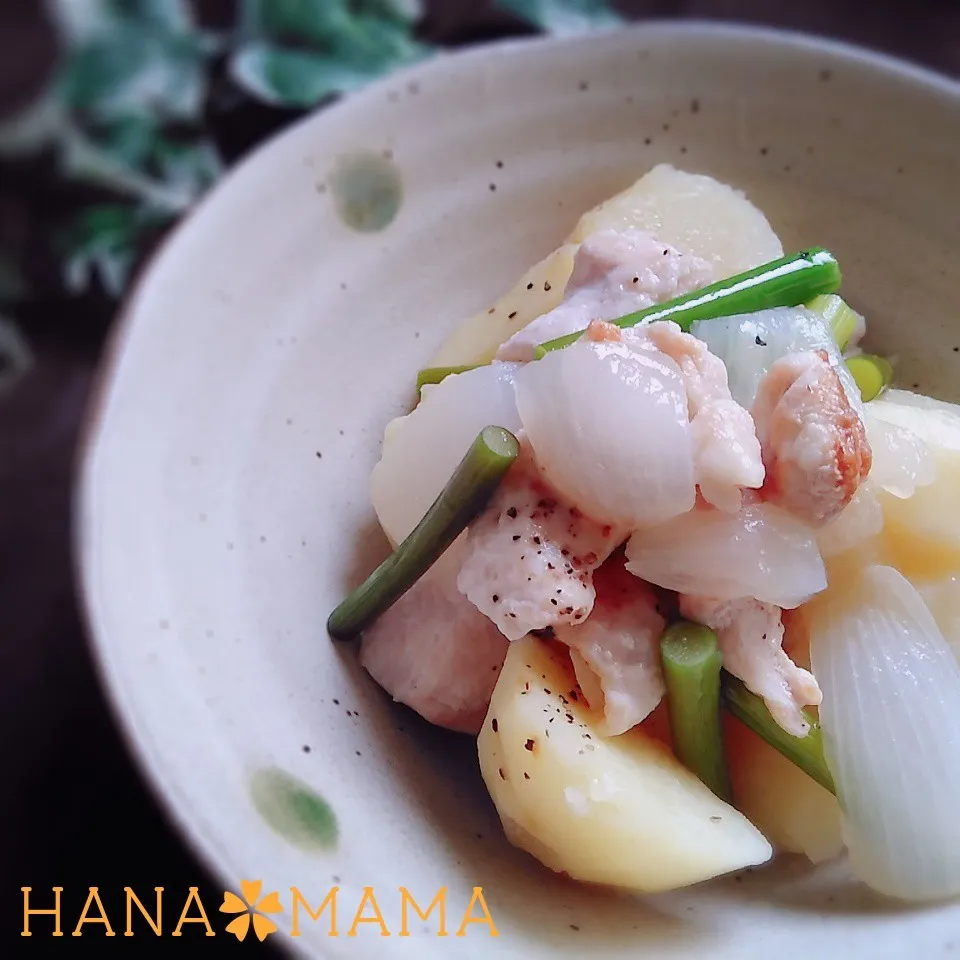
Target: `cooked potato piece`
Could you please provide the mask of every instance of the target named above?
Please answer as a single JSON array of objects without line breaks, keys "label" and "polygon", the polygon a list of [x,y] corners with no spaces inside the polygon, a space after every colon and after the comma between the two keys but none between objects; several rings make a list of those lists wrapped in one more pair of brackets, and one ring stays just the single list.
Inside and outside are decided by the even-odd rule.
[{"label": "cooked potato piece", "polygon": [[646,230],[682,252],[701,257],[712,263],[718,280],[784,255],[782,245],[765,217],[741,192],[708,176],[683,172],[667,164],[659,164],[627,189],[585,214],[567,241],[580,243],[595,230],[606,228],[622,230],[632,227]]},{"label": "cooked potato piece", "polygon": [[596,731],[600,717],[590,711],[579,694],[566,649],[530,636],[511,645],[478,741],[481,770],[510,840],[552,869],[578,880],[649,892],[678,888],[769,860],[772,847],[748,820],[713,794],[660,743],[637,730],[605,740]]},{"label": "cooked potato piece", "polygon": [[500,345],[539,316],[552,310],[561,302],[566,284],[572,271],[574,257],[579,245],[567,244],[555,250],[525,273],[512,289],[495,302],[492,313],[485,309],[456,328],[432,359],[429,366],[454,366],[490,362]]},{"label": "cooked potato piece", "polygon": [[919,577],[915,579],[914,584],[934,618],[941,632],[956,654],[960,659],[960,563],[955,568],[936,578],[925,579]]},{"label": "cooked potato piece", "polygon": [[869,405],[870,411],[879,418],[913,432],[930,447],[936,467],[936,479],[932,484],[919,488],[909,499],[899,499],[888,493],[881,494],[885,523],[885,537],[894,563],[907,576],[931,576],[960,567],[960,407],[901,390],[891,390]]},{"label": "cooked potato piece", "polygon": [[841,833],[841,811],[836,798],[739,721],[727,716],[725,720],[725,738],[735,803],[740,811],[754,823],[778,850],[806,855],[812,862],[817,863],[837,857],[845,849]]},{"label": "cooked potato piece", "polygon": [[535,265],[514,287],[490,308],[482,310],[459,326],[442,345],[428,366],[450,366],[489,362],[503,342],[538,316],[560,304],[578,246],[590,233],[606,228],[623,230],[631,227],[648,231],[683,252],[699,256],[713,263],[718,280],[781,256],[784,249],[763,214],[740,192],[707,176],[686,173],[664,164],[657,166],[625,190],[583,215],[564,245]]}]

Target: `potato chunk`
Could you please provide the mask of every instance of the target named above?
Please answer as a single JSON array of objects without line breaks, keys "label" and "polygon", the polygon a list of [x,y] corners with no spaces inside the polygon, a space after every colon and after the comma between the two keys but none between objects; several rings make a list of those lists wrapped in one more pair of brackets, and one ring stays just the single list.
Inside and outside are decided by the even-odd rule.
[{"label": "potato chunk", "polygon": [[530,636],[512,643],[477,743],[481,770],[510,840],[552,869],[578,880],[646,892],[674,889],[767,861],[773,853],[770,844],[748,820],[713,794],[660,743],[637,729],[607,740],[596,733],[602,717],[590,711],[577,688],[567,652],[561,647]]}]

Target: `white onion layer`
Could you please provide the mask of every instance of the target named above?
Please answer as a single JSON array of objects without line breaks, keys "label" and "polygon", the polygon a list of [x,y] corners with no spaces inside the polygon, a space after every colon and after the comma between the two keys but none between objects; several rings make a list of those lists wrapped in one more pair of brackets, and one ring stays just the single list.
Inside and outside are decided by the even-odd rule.
[{"label": "white onion layer", "polygon": [[825,569],[812,530],[785,511],[768,502],[745,505],[738,514],[729,514],[707,508],[699,508],[656,527],[635,533],[627,543],[627,570],[644,580],[679,593],[730,601],[748,597],[783,608],[795,608],[827,586]]},{"label": "white onion layer", "polygon": [[960,676],[960,667],[927,607],[911,584],[893,568],[875,565],[865,569],[861,575],[816,599],[807,610],[812,667],[823,692],[820,715],[827,761],[835,780],[844,814],[843,832],[854,870],[863,881],[881,893],[906,900],[937,900],[960,894]]},{"label": "white onion layer", "polygon": [[827,324],[820,315],[801,307],[784,307],[764,310],[753,313],[700,321],[692,325],[691,333],[706,343],[711,352],[723,360],[727,368],[729,386],[734,399],[748,410],[752,408],[760,381],[772,364],[788,354],[813,350],[824,350],[840,379],[849,402],[855,411],[862,416],[863,404],[860,394]]},{"label": "white onion layer", "polygon": [[390,422],[385,433],[381,458],[372,471],[370,482],[371,499],[381,525],[394,545],[402,541],[422,518],[439,494],[481,430],[487,425],[498,425],[515,432],[520,428],[514,397],[513,379],[518,364],[494,363],[464,373],[448,376],[438,384],[424,386],[420,403],[411,413]]},{"label": "white onion layer", "polygon": [[695,501],[694,463],[686,393],[680,370],[675,362],[659,351],[635,350],[624,342],[595,342],[585,339],[521,367],[516,374],[516,400],[521,422],[545,477],[565,498],[599,523],[635,529],[658,524],[691,509]]}]

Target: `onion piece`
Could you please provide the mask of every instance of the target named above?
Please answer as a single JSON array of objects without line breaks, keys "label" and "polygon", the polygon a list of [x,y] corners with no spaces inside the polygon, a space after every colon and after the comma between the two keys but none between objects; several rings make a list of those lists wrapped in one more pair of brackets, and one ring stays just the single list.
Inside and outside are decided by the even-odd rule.
[{"label": "onion piece", "polygon": [[834,777],[844,815],[843,833],[855,873],[877,892],[907,900],[936,900],[960,894],[960,666],[919,594],[903,576],[891,567],[873,565],[814,600],[804,613],[809,627],[812,667],[824,693],[819,713],[827,762]]},{"label": "onion piece", "polygon": [[746,409],[751,410],[761,378],[775,361],[789,354],[823,349],[840,379],[849,402],[858,415],[863,416],[864,405],[854,379],[847,368],[828,324],[821,315],[802,307],[784,307],[697,322],[691,328],[691,333],[706,343],[710,351],[724,361],[727,368],[729,385],[733,398]]},{"label": "onion piece", "polygon": [[670,358],[656,349],[636,349],[624,342],[597,342],[585,338],[562,350],[553,351],[538,361],[521,366],[515,375],[517,410],[545,479],[586,515],[602,524],[635,529],[660,523],[692,509],[696,498],[692,441],[684,382],[678,365]]},{"label": "onion piece", "polygon": [[795,608],[827,586],[825,569],[812,530],[774,504],[761,502],[744,506],[739,513],[733,515],[702,507],[653,528],[636,532],[627,543],[627,569],[637,577],[678,593],[727,600],[749,597],[783,608]]},{"label": "onion piece", "polygon": [[373,469],[370,480],[371,499],[382,528],[394,546],[400,543],[414,528],[440,493],[474,439],[486,425],[499,425],[516,434],[520,426],[514,398],[513,378],[518,364],[494,363],[462,373],[448,376],[441,383],[423,386],[421,401],[412,412],[390,422],[386,428],[381,459]]}]

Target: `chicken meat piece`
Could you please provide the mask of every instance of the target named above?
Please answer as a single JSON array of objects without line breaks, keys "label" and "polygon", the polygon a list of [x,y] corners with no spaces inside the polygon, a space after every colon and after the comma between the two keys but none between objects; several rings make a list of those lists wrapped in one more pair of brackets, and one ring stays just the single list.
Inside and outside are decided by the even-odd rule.
[{"label": "chicken meat piece", "polygon": [[714,269],[708,261],[679,251],[644,231],[630,228],[622,231],[607,229],[598,230],[586,238],[577,251],[562,302],[553,309],[537,318],[515,334],[500,347],[496,355],[499,360],[528,361],[534,359],[535,348],[541,343],[585,329],[591,320],[612,320],[671,299],[706,285],[714,279]]},{"label": "chicken meat piece", "polygon": [[628,343],[646,339],[678,364],[686,390],[694,451],[697,484],[704,499],[713,506],[728,513],[736,513],[742,506],[742,489],[759,489],[763,484],[765,473],[755,427],[751,414],[732,398],[728,384],[726,366],[700,340],[686,333],[674,321],[658,321],[623,331]]},{"label": "chicken meat piece", "polygon": [[554,631],[557,639],[569,647],[578,682],[591,708],[603,711],[603,721],[599,729],[604,736],[618,736],[642,722],[659,704],[665,691],[660,661],[659,643],[666,623],[658,607],[658,597],[653,588],[626,571],[622,558],[615,557],[602,566],[594,576],[596,599],[592,613],[586,621],[576,625],[558,625]]},{"label": "chicken meat piece", "polygon": [[458,577],[459,590],[510,640],[517,640],[531,631],[585,620],[594,606],[593,573],[625,537],[623,531],[591,520],[547,483],[535,460],[529,444],[523,440],[520,455],[482,515],[469,528],[464,559]]},{"label": "chicken meat piece", "polygon": [[826,351],[816,350],[787,355],[776,361],[762,378],[752,410],[767,476],[762,491],[764,498],[781,506],[802,520],[814,526],[820,526],[837,517],[852,499],[871,469],[872,454],[863,421],[851,405],[836,371],[831,365]]},{"label": "chicken meat piece", "polygon": [[430,723],[475,736],[480,730],[507,652],[508,641],[488,618],[482,615],[456,588],[457,563],[440,561],[363,633],[360,649],[360,664],[395,700],[411,708]]},{"label": "chicken meat piece", "polygon": [[810,672],[796,665],[782,648],[784,632],[780,608],[751,598],[725,601],[687,595],[680,597],[680,612],[688,619],[706,626],[716,631],[725,669],[742,680],[751,691],[762,698],[776,721],[786,732],[798,737],[804,737],[810,728],[801,711],[804,706],[820,705],[822,695],[816,680]]}]

